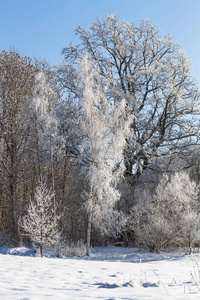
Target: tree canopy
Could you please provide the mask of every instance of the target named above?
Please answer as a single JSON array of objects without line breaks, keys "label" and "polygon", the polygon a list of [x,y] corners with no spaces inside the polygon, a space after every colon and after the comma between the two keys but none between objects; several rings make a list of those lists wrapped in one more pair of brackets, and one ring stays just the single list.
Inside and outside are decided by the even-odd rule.
[{"label": "tree canopy", "polygon": [[79,27],[75,30],[80,40],[80,44],[67,46],[62,51],[65,61],[58,69],[60,84],[75,97],[79,97],[77,90],[77,75],[75,66],[85,52],[89,53],[89,57],[99,66],[99,75],[105,78],[110,85],[108,95],[110,101],[117,103],[125,99],[127,104],[127,116],[132,116],[132,135],[127,141],[126,149],[124,153],[124,159],[126,167],[126,175],[139,177],[145,169],[151,167],[155,157],[175,153],[185,152],[191,144],[196,144],[198,140],[198,122],[197,118],[199,93],[196,82],[191,75],[190,62],[184,52],[174,43],[170,35],[164,35],[148,20],[142,20],[139,25],[122,21],[115,15],[109,15],[103,20],[96,19],[89,30]]}]

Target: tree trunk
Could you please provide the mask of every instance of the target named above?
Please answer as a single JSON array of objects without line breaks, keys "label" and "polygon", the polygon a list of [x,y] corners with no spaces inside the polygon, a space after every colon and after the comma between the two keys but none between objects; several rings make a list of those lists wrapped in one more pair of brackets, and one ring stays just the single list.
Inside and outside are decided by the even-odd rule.
[{"label": "tree trunk", "polygon": [[9,214],[11,225],[11,233],[15,242],[17,241],[17,237],[18,233],[16,221],[16,201],[15,196],[16,198],[15,191],[15,180],[14,176],[11,176],[10,181],[10,207],[9,205],[10,214]]},{"label": "tree trunk", "polygon": [[[90,184],[89,208],[88,217],[87,234],[87,243],[86,252],[86,256],[90,256],[90,251],[91,237],[91,233],[93,217],[93,185],[92,187],[93,181],[93,175],[94,161],[95,161],[93,157],[92,160],[92,172]],[[92,156],[94,152],[93,138],[92,140],[91,150]]]},{"label": "tree trunk", "polygon": [[88,215],[88,219],[87,232],[87,241],[86,252],[86,256],[90,256],[90,249],[91,237],[92,221],[92,209],[91,209]]},{"label": "tree trunk", "polygon": [[87,234],[87,243],[86,252],[86,256],[90,256],[90,252],[91,236],[92,225],[93,213],[93,188],[91,185],[90,190],[90,199],[89,208],[88,217]]},{"label": "tree trunk", "polygon": [[43,257],[43,246],[44,245],[40,244],[40,255],[42,259]]},{"label": "tree trunk", "polygon": [[[50,152],[51,168],[52,184],[53,199],[54,207],[54,218],[56,218],[56,207],[55,190],[55,185],[54,170],[53,155],[53,151],[52,134],[52,127],[51,123],[49,128],[50,132]],[[51,107],[50,98],[49,100],[49,115],[51,111]]]}]

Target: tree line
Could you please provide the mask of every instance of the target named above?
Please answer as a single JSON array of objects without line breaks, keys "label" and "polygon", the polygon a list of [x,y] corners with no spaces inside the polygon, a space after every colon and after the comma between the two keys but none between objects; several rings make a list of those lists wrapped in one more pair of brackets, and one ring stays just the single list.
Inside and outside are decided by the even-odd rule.
[{"label": "tree line", "polygon": [[[189,59],[179,46],[174,44],[171,36],[162,34],[150,21],[144,20],[138,25],[121,21],[114,15],[107,15],[104,20],[96,19],[89,30],[79,27],[75,30],[81,42],[75,46],[71,44],[62,50],[64,61],[59,66],[53,67],[43,61],[21,56],[18,52],[5,50],[0,53],[0,208],[2,243],[10,243],[29,242],[29,238],[23,234],[30,218],[26,217],[32,203],[37,203],[39,186],[45,179],[47,192],[52,193],[51,203],[55,221],[60,216],[56,225],[62,233],[62,239],[72,242],[83,239],[86,243],[88,256],[90,244],[101,244],[121,239],[126,243],[136,243],[157,251],[171,245],[190,245],[198,242],[199,222],[195,221],[199,219],[198,183],[199,179],[199,94],[197,82],[192,76]],[[22,220],[23,216],[26,221],[26,227]]]}]

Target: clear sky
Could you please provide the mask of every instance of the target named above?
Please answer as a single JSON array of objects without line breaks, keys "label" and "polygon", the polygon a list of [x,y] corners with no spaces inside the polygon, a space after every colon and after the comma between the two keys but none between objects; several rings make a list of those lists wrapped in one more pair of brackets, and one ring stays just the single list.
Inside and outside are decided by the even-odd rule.
[{"label": "clear sky", "polygon": [[88,29],[95,18],[104,19],[106,15],[115,13],[119,18],[129,22],[134,22],[137,26],[142,18],[148,18],[159,28],[162,33],[170,33],[174,38],[174,42],[180,44],[192,61],[193,75],[200,81],[200,0],[0,0],[0,52],[4,49],[9,50],[13,48],[21,54],[33,57],[44,58],[51,64],[59,64],[62,60],[61,52],[62,48],[68,46],[70,42],[77,44],[77,38],[73,32],[79,25]]}]

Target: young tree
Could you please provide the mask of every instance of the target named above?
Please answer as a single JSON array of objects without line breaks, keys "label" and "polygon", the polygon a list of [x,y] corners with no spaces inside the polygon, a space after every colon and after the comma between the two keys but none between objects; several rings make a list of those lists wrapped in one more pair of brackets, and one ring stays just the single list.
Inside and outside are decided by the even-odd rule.
[{"label": "young tree", "polygon": [[151,169],[156,157],[180,153],[183,155],[188,150],[190,145],[196,143],[198,139],[198,121],[194,118],[198,112],[197,103],[199,96],[197,85],[191,74],[190,62],[179,46],[173,43],[171,36],[161,34],[155,26],[148,20],[142,20],[139,26],[124,21],[120,21],[116,15],[108,15],[103,21],[95,19],[89,31],[79,26],[76,32],[80,39],[79,45],[75,46],[71,44],[62,50],[66,64],[61,65],[58,70],[58,74],[62,86],[77,97],[77,83],[76,64],[84,52],[87,51],[91,59],[95,62],[104,80],[110,83],[109,96],[110,101],[117,103],[125,99],[127,106],[126,114],[133,116],[131,125],[132,135],[126,139],[126,150],[123,155],[126,168],[126,174],[132,185],[148,167],[151,162]]},{"label": "young tree", "polygon": [[125,120],[125,111],[126,105],[125,101],[121,101],[117,106],[108,100],[108,86],[105,80],[99,77],[99,73],[96,64],[92,63],[86,55],[82,59],[80,64],[79,87],[80,98],[79,101],[79,106],[81,113],[81,126],[83,134],[83,140],[81,154],[82,161],[86,162],[87,176],[89,184],[89,191],[85,194],[88,217],[87,242],[87,255],[89,255],[91,232],[91,226],[93,222],[103,233],[112,233],[113,229],[117,230],[117,220],[119,213],[114,208],[120,196],[119,192],[116,187],[120,175],[122,175],[122,169],[123,151],[125,143],[125,139],[129,133],[129,120]]},{"label": "young tree", "polygon": [[60,217],[54,213],[53,198],[53,193],[48,190],[45,183],[41,182],[37,188],[35,194],[34,201],[31,201],[27,210],[27,214],[20,219],[19,224],[23,229],[30,237],[32,241],[39,244],[41,257],[43,257],[43,248],[47,246],[53,245],[58,242],[61,236],[59,231],[58,222]]}]

